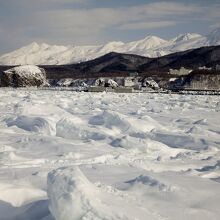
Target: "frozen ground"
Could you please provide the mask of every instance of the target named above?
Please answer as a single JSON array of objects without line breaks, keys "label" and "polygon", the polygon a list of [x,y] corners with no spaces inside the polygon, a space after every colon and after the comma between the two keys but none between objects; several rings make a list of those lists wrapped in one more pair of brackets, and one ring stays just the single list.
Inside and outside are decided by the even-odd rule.
[{"label": "frozen ground", "polygon": [[157,94],[121,94],[101,93],[97,94],[50,91],[24,90],[0,90],[0,220],[72,220],[77,219],[92,220],[116,220],[120,219],[129,220],[218,220],[220,216],[220,117],[220,96],[188,96]]}]

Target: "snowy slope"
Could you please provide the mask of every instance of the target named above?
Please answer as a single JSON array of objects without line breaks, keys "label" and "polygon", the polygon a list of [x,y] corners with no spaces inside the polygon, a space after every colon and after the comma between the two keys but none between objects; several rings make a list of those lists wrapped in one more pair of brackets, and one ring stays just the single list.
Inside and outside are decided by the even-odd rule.
[{"label": "snowy slope", "polygon": [[96,93],[79,93],[64,91],[52,91],[29,89],[0,89],[0,220],[140,220],[184,220],[188,219],[211,220],[218,220],[220,215],[220,129],[219,124],[220,96],[190,96],[170,94],[134,94]]},{"label": "snowy slope", "polygon": [[177,37],[170,40],[164,40],[155,36],[148,36],[142,40],[125,43],[121,42],[110,42],[104,45],[92,46],[71,46],[73,45],[63,46],[50,45],[43,43],[44,44],[39,44],[35,42],[10,53],[4,55],[0,57],[0,65],[9,65],[32,64],[36,65],[43,64],[57,65],[60,64],[67,64],[90,60],[98,57],[110,52],[128,53],[146,56],[151,57],[156,57],[166,55],[174,52],[183,51],[188,49],[197,48],[204,46],[211,46],[220,44],[220,29],[216,29],[210,33],[206,36],[202,36],[198,34],[193,33],[189,33],[177,36]]}]

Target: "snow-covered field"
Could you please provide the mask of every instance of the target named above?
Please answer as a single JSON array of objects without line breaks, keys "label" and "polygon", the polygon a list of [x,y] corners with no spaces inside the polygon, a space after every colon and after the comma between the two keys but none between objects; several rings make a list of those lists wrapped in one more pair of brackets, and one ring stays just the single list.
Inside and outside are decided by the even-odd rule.
[{"label": "snow-covered field", "polygon": [[0,89],[0,220],[72,220],[76,219],[135,220],[218,220],[220,216],[220,107],[220,96],[194,96],[155,94],[145,94],[77,93],[64,91],[8,90]]}]

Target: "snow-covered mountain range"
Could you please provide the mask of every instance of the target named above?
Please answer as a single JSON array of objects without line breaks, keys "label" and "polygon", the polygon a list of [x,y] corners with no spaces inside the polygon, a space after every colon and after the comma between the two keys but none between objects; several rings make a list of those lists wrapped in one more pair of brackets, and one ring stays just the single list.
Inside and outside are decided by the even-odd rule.
[{"label": "snow-covered mountain range", "polygon": [[189,33],[178,36],[170,40],[165,40],[155,36],[148,36],[141,40],[126,43],[120,42],[110,42],[104,45],[92,46],[75,46],[71,45],[65,46],[49,45],[44,43],[40,44],[35,42],[12,52],[1,56],[0,59],[0,65],[22,65],[27,64],[40,65],[50,65],[69,64],[84,61],[90,60],[98,57],[110,52],[114,52],[134,54],[150,57],[157,57],[180,51],[196,48],[204,46],[209,46],[220,45],[220,28],[215,30],[204,36],[194,33]]}]

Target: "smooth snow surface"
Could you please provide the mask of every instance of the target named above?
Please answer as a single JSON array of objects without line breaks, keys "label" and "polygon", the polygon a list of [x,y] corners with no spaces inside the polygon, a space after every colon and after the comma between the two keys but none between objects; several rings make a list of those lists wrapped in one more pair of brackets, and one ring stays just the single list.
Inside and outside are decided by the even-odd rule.
[{"label": "smooth snow surface", "polygon": [[220,96],[195,96],[155,94],[78,93],[67,91],[51,91],[32,89],[0,89],[0,220],[140,220],[183,220],[187,219],[210,220],[218,220],[220,215],[220,129],[219,125],[220,115]]},{"label": "smooth snow surface", "polygon": [[5,54],[0,57],[0,65],[16,65],[27,64],[42,65],[44,64],[57,65],[75,63],[90,60],[111,52],[127,53],[140,55],[150,57],[158,57],[166,55],[172,53],[200,47],[220,45],[220,29],[217,29],[205,36],[202,36],[198,34],[192,33],[183,34],[169,40],[165,40],[155,36],[148,36],[141,40],[126,43],[120,42],[110,42],[104,45],[90,46],[77,46],[69,45],[65,46],[49,45],[44,43],[40,44],[35,42],[31,44],[14,51],[10,53]]}]

